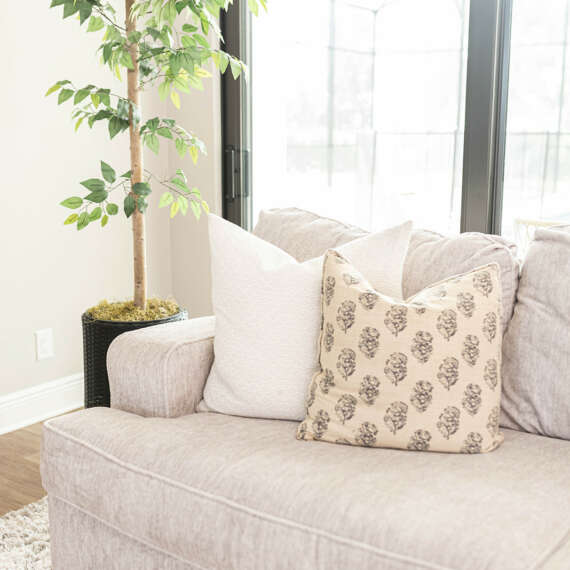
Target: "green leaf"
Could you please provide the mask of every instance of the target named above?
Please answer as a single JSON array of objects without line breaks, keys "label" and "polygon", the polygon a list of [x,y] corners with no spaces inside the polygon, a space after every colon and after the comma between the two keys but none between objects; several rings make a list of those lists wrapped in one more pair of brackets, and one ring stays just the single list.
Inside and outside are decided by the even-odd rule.
[{"label": "green leaf", "polygon": [[101,190],[99,191],[94,191],[89,194],[85,197],[85,199],[94,203],[100,203],[106,200],[108,196],[108,192],[105,190]]},{"label": "green leaf", "polygon": [[77,222],[77,230],[81,230],[86,227],[89,223],[89,219],[88,214],[87,212],[84,212],[79,215]]},{"label": "green leaf", "polygon": [[59,94],[58,97],[58,106],[72,97],[74,93],[74,90],[70,89],[62,89]]},{"label": "green leaf", "polygon": [[69,17],[74,14],[78,11],[80,6],[75,1],[71,1],[67,0],[64,6],[63,18],[65,19],[65,18]]},{"label": "green leaf", "polygon": [[107,225],[109,218],[107,215],[104,215],[101,220],[101,227],[105,227]]},{"label": "green leaf", "polygon": [[89,215],[89,220],[91,221],[95,221],[102,217],[102,208],[100,207],[96,207]]},{"label": "green leaf", "polygon": [[168,95],[170,86],[169,82],[165,81],[159,85],[158,90],[159,96],[161,100],[165,100]]},{"label": "green leaf", "polygon": [[187,178],[183,170],[179,168],[176,170],[176,174],[186,183],[187,182]]},{"label": "green leaf", "polygon": [[152,133],[150,133],[145,136],[145,142],[149,149],[158,155],[159,151],[159,140],[156,134]]},{"label": "green leaf", "polygon": [[187,146],[183,139],[179,138],[175,140],[175,143],[176,149],[180,157],[182,158],[185,156],[186,152]]},{"label": "green leaf", "polygon": [[140,183],[135,183],[132,187],[132,192],[138,196],[148,196],[152,191],[150,185],[146,182],[138,182]]},{"label": "green leaf", "polygon": [[68,208],[73,209],[79,208],[83,203],[83,199],[81,197],[73,196],[62,201],[60,204],[61,205]]},{"label": "green leaf", "polygon": [[170,139],[174,138],[169,128],[165,127],[161,127],[156,130],[157,134],[166,138]]},{"label": "green leaf", "polygon": [[169,192],[168,191],[163,193],[160,199],[159,204],[159,208],[161,208],[165,207],[169,205],[173,202],[173,195]]},{"label": "green leaf", "polygon": [[80,117],[77,121],[75,125],[75,129],[73,130],[77,131],[81,125],[84,119],[84,117]]},{"label": "green leaf", "polygon": [[61,88],[61,86],[58,81],[58,83],[57,83],[48,89],[45,95],[46,96],[48,96]]},{"label": "green leaf", "polygon": [[143,196],[142,196],[138,198],[137,203],[137,208],[139,212],[143,213],[147,210],[148,204]]},{"label": "green leaf", "polygon": [[172,90],[170,94],[170,99],[171,97],[172,102],[177,109],[180,109],[180,97],[177,91],[173,90]]},{"label": "green leaf", "polygon": [[188,24],[183,24],[182,29],[184,32],[188,33],[192,33],[198,30],[199,29],[195,26]]},{"label": "green leaf", "polygon": [[124,202],[124,212],[127,218],[131,216],[135,209],[135,200],[133,195],[131,194],[130,194],[125,197]]},{"label": "green leaf", "polygon": [[97,91],[97,95],[99,96],[101,103],[108,107],[110,106],[110,90],[108,89],[100,89]]},{"label": "green leaf", "polygon": [[117,134],[123,130],[123,120],[116,116],[114,116],[110,119],[108,127],[110,138],[113,139]]},{"label": "green leaf", "polygon": [[105,183],[103,180],[96,178],[92,178],[82,181],[80,184],[86,188],[91,191],[101,191],[105,189]]},{"label": "green leaf", "polygon": [[130,179],[132,175],[132,171],[130,170],[127,171],[121,175],[121,179],[122,178]]},{"label": "green leaf", "polygon": [[237,79],[241,73],[242,70],[240,64],[235,59],[231,58],[230,61],[230,66],[232,74],[234,79]]},{"label": "green leaf", "polygon": [[190,205],[196,219],[199,220],[201,216],[201,209],[199,205],[196,201],[192,200],[191,199]]},{"label": "green leaf", "polygon": [[186,184],[185,181],[180,178],[176,177],[173,177],[170,182],[180,190],[189,194],[190,190]]},{"label": "green leaf", "polygon": [[96,108],[99,106],[100,102],[100,96],[94,93],[92,94],[91,95],[91,100],[92,102],[94,107]]},{"label": "green leaf", "polygon": [[222,74],[225,73],[229,63],[229,55],[224,52],[220,52],[219,56],[220,58],[220,70]]},{"label": "green leaf", "polygon": [[89,23],[87,28],[87,32],[95,32],[101,30],[105,25],[103,19],[97,16],[92,16],[89,21]]},{"label": "green leaf", "polygon": [[197,162],[198,156],[198,150],[195,146],[191,146],[190,148],[189,146],[189,153],[191,157],[194,164],[198,163]]},{"label": "green leaf", "polygon": [[259,8],[256,0],[248,0],[248,6],[251,12],[256,16],[258,16],[258,12]]},{"label": "green leaf", "polygon": [[118,208],[117,204],[113,203],[109,203],[108,205],[107,203],[106,210],[107,214],[112,215],[116,215],[118,212]]},{"label": "green leaf", "polygon": [[176,201],[171,204],[170,213],[170,218],[174,218],[178,212],[179,210],[179,205],[177,201]]},{"label": "green leaf", "polygon": [[130,53],[127,51],[123,50],[120,55],[120,59],[119,60],[120,64],[129,69],[134,69],[134,67],[132,59]]},{"label": "green leaf", "polygon": [[210,212],[209,206],[206,201],[202,200],[201,203],[203,209],[208,215]]},{"label": "green leaf", "polygon": [[74,223],[78,218],[79,217],[78,214],[74,213],[67,217],[65,221],[64,220],[64,225],[69,225]]},{"label": "green leaf", "polygon": [[179,195],[177,201],[179,205],[179,208],[183,215],[185,216],[187,212],[188,208],[188,200],[186,197]]},{"label": "green leaf", "polygon": [[116,178],[116,173],[114,169],[109,165],[103,161],[100,161],[101,172],[103,177],[107,182],[111,184],[115,182]]},{"label": "green leaf", "polygon": [[84,88],[79,90],[75,93],[74,102],[73,100],[74,106],[78,104],[86,98],[90,93],[90,89],[88,89]]}]

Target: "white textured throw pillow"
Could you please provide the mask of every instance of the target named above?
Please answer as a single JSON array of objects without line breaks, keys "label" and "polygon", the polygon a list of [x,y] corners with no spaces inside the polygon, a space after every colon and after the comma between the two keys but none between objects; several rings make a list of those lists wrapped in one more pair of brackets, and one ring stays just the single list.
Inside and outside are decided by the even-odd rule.
[{"label": "white textured throw pillow", "polygon": [[[204,404],[212,411],[242,416],[294,420],[303,420],[306,391],[312,377],[318,368],[318,343],[320,328],[320,306],[322,257],[300,263],[279,248],[214,215],[209,215],[209,228],[213,290],[213,303],[216,322],[214,345],[215,360],[204,390]],[[402,298],[401,288],[403,267],[412,228],[411,221],[399,226],[358,239],[338,248],[361,272],[367,275],[375,288],[390,296]]]}]

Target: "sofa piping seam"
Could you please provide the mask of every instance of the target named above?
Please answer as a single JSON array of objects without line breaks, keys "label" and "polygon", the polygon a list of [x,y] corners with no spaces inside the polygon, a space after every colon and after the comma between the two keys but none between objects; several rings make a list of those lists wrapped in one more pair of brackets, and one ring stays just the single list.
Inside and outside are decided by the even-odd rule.
[{"label": "sofa piping seam", "polygon": [[102,519],[96,515],[80,507],[74,503],[56,494],[52,494],[52,497],[83,513],[86,516],[93,518],[103,525],[112,529],[122,535],[127,537],[136,542],[145,546],[150,549],[172,558],[173,558],[199,570],[207,570],[206,568],[196,563],[187,560],[177,555],[150,543],[125,531],[110,523]]},{"label": "sofa piping seam", "polygon": [[116,464],[126,469],[166,483],[183,490],[229,507],[235,510],[241,511],[267,521],[290,527],[361,550],[368,551],[378,556],[409,564],[413,564],[434,570],[452,570],[451,568],[434,563],[385,550],[350,538],[339,536],[328,531],[312,527],[308,525],[279,517],[239,503],[231,499],[193,487],[128,463],[112,455],[57,428],[53,427],[50,421],[43,424],[44,428],[57,434],[64,438],[88,449],[97,454],[107,458]]}]

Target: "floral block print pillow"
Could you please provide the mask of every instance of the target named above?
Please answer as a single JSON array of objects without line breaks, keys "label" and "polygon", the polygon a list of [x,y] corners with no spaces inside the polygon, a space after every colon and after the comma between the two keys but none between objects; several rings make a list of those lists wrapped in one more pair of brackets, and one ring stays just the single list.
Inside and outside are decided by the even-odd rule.
[{"label": "floral block print pillow", "polygon": [[391,299],[374,290],[362,275],[341,255],[331,249],[323,259],[322,320],[320,343],[320,371],[313,377],[306,404],[306,417],[298,429],[297,438],[373,447],[387,447],[418,451],[477,453],[492,451],[502,443],[503,437],[498,428],[501,390],[501,295],[499,265],[491,264],[432,285],[404,302]]}]

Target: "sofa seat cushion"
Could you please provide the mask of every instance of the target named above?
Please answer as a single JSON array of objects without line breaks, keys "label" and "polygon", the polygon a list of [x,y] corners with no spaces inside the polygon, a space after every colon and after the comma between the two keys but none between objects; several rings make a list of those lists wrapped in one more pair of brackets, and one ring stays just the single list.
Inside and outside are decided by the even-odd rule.
[{"label": "sofa seat cushion", "polygon": [[113,409],[94,408],[47,421],[43,432],[42,481],[49,494],[77,508],[117,531],[201,569],[413,569],[496,569],[549,568],[569,556],[570,502],[570,442],[505,430],[505,444],[492,454],[471,455],[427,454],[385,449],[358,448],[295,440],[295,422],[239,418],[209,413],[190,415],[174,419],[144,418]]}]

